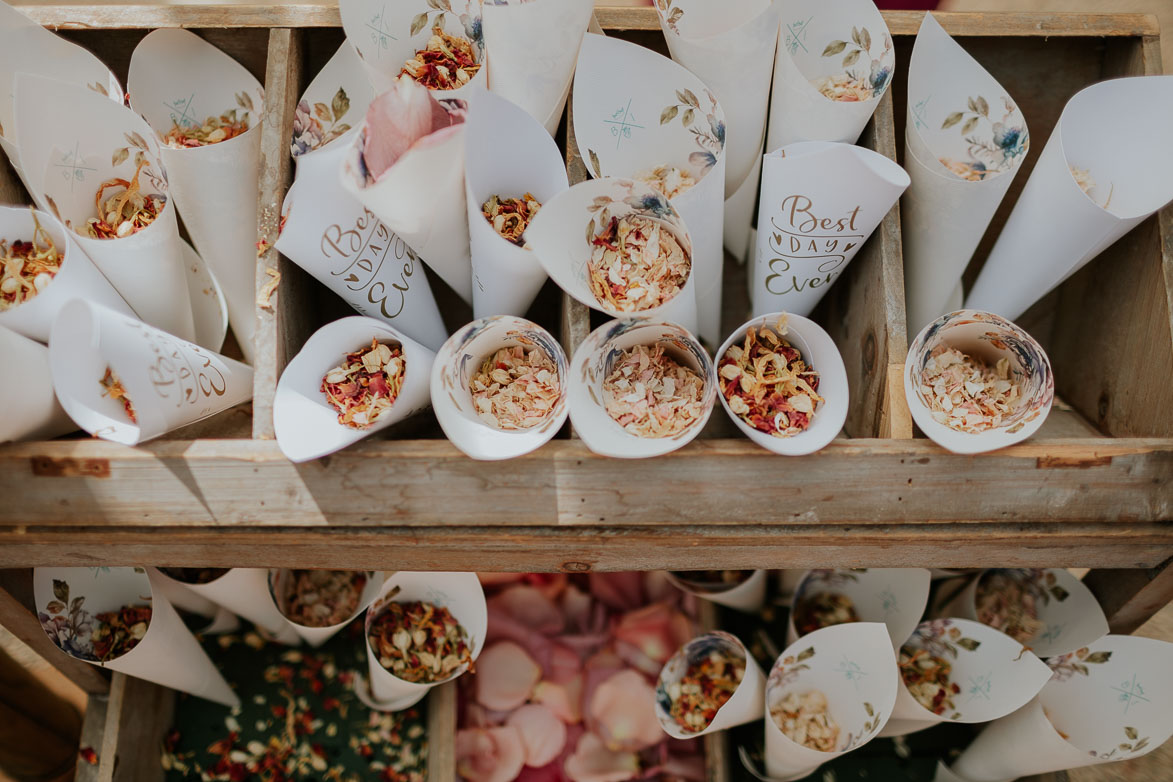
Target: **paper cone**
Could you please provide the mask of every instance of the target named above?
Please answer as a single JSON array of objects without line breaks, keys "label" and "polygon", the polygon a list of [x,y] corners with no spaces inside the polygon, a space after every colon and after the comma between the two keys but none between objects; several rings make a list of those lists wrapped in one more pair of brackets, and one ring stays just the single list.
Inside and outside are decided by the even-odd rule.
[{"label": "paper cone", "polygon": [[1173,735],[1173,711],[1169,707],[1173,694],[1173,683],[1167,673],[1173,661],[1173,645],[1166,642],[1134,636],[1109,635],[1076,653],[1048,660],[1054,676],[1031,703],[988,726],[954,763],[951,770],[972,782],[989,782],[1140,757],[1160,746]]},{"label": "paper cone", "polygon": [[832,441],[842,430],[848,410],[849,392],[846,372],[839,350],[831,338],[819,325],[804,317],[775,312],[763,315],[740,326],[721,346],[716,355],[716,364],[720,364],[722,358],[732,345],[744,343],[745,335],[750,327],[757,329],[768,326],[775,331],[780,318],[786,317],[787,332],[785,337],[801,354],[805,362],[819,374],[818,394],[824,399],[817,406],[809,428],[791,437],[780,437],[755,429],[734,413],[724,395],[718,394],[723,408],[741,431],[754,442],[775,453],[789,455],[805,455],[819,450]]},{"label": "paper cone", "polygon": [[[426,408],[429,403],[429,380],[434,353],[383,322],[373,318],[353,316],[330,323],[316,331],[287,366],[278,383],[274,404],[274,427],[279,446],[286,457],[295,462],[304,462],[338,451]],[[338,412],[329,405],[321,388],[323,377],[333,368],[340,365],[348,353],[370,346],[372,338],[401,344],[404,360],[404,382],[391,410],[366,429],[357,429],[338,423]]]},{"label": "paper cone", "polygon": [[268,571],[261,568],[233,568],[215,580],[204,584],[189,584],[170,577],[161,571],[158,577],[182,587],[188,591],[230,611],[249,621],[281,643],[296,645],[300,642],[299,637],[277,608],[268,592]]},{"label": "paper cone", "polygon": [[[661,670],[656,689],[656,714],[665,733],[676,739],[689,739],[761,719],[764,711],[765,676],[741,640],[729,633],[718,631],[699,636],[689,641],[672,656]],[[730,698],[719,708],[709,724],[702,730],[689,732],[680,727],[670,715],[672,700],[668,690],[686,674],[690,665],[705,660],[713,652],[744,661],[745,667],[743,677]]]},{"label": "paper cone", "polygon": [[[487,606],[481,583],[474,572],[413,572],[399,571],[390,576],[367,612],[365,620],[364,645],[367,653],[370,690],[369,706],[379,711],[398,711],[411,707],[424,697],[431,688],[455,679],[464,674],[468,667],[462,668],[448,678],[428,683],[413,683],[399,678],[381,665],[378,654],[371,647],[369,635],[373,623],[391,602],[402,603],[420,601],[447,608],[468,634],[471,658],[474,662],[482,650],[487,630]],[[356,684],[356,693],[362,693],[365,688]]]},{"label": "paper cone", "polygon": [[935,774],[933,782],[970,782],[954,772],[947,766],[943,760],[938,760]]},{"label": "paper cone", "polygon": [[764,601],[767,584],[767,570],[754,570],[744,581],[734,584],[722,584],[715,587],[697,587],[670,571],[665,572],[668,580],[678,588],[687,593],[708,601],[744,612],[755,613],[761,609]]},{"label": "paper cone", "polygon": [[204,260],[187,241],[182,241],[182,250],[187,278],[189,299],[191,305],[195,332],[194,342],[201,347],[217,353],[222,347],[227,334],[228,324],[228,310],[224,295],[218,280]]},{"label": "paper cone", "polygon": [[[915,43],[909,69],[904,162],[912,181],[902,203],[902,216],[909,334],[917,331],[936,318],[959,307],[950,308],[950,298],[960,294],[960,278],[1029,149],[1029,137],[1025,120],[1006,90],[926,13]],[[979,165],[992,172],[980,181],[966,181],[941,163],[941,158]]]},{"label": "paper cone", "polygon": [[246,359],[251,363],[254,351],[256,280],[256,216],[260,168],[261,119],[264,114],[263,87],[242,65],[195,34],[181,29],[159,29],[145,36],[131,56],[128,87],[131,102],[161,138],[175,126],[201,126],[206,118],[234,110],[249,121],[249,130],[234,138],[201,147],[177,149],[161,144],[162,159],[168,173],[169,189],[195,246],[212,267],[225,292],[231,325]]},{"label": "paper cone", "polygon": [[313,627],[300,624],[290,619],[284,614],[285,594],[291,570],[286,569],[269,569],[267,577],[269,595],[275,606],[282,614],[284,619],[300,638],[315,648],[321,646],[366,609],[380,592],[386,575],[380,571],[366,571],[366,581],[361,593],[358,605],[348,618],[336,624],[323,627]]},{"label": "paper cone", "polygon": [[[356,50],[347,40],[342,45],[313,79],[302,95],[296,108],[291,143],[291,153],[300,166],[304,157],[336,141],[360,124],[375,93],[366,76],[364,66]],[[337,146],[346,146],[342,141]]]},{"label": "paper cone", "polygon": [[[892,40],[883,17],[871,0],[838,0],[830,4],[822,0],[792,0],[783,5],[781,16],[781,34],[776,56],[770,105],[767,150],[774,150],[797,141],[836,141],[854,144],[890,85],[895,63]],[[873,94],[869,99],[856,102],[836,101],[823,95],[813,82],[846,73],[867,83]]]},{"label": "paper cone", "polygon": [[793,644],[799,637],[793,617],[815,594],[826,593],[843,595],[849,598],[860,622],[881,622],[887,628],[893,648],[898,651],[913,633],[924,614],[929,595],[930,579],[928,571],[920,568],[872,568],[868,569],[811,569],[804,574],[796,587],[787,628],[787,642]]},{"label": "paper cone", "polygon": [[200,635],[221,634],[237,631],[240,626],[239,618],[230,611],[191,591],[186,585],[168,577],[156,568],[147,568],[153,579],[153,587],[178,611],[196,615],[206,619],[208,623],[193,631]]},{"label": "paper cone", "polygon": [[632,180],[606,177],[576,184],[544,204],[525,232],[525,239],[547,273],[565,292],[580,302],[615,318],[650,320],[669,320],[691,329],[697,321],[696,280],[697,270],[694,263],[685,285],[673,298],[659,306],[635,312],[622,312],[600,302],[592,292],[589,280],[589,262],[594,249],[590,239],[612,218],[635,214],[654,220],[673,235],[690,258],[694,257],[690,235],[683,221],[671,202],[649,186]]},{"label": "paper cone", "polygon": [[[518,106],[478,88],[471,93],[465,140],[466,173],[465,178],[473,278],[473,311],[476,318],[498,315],[524,316],[548,276],[531,250],[516,245],[500,236],[484,216],[481,205],[494,195],[504,198],[520,198],[529,192],[543,205],[568,187],[565,163],[555,142],[536,121]],[[560,0],[539,0],[518,8],[560,5]]]},{"label": "paper cone", "polygon": [[1109,633],[1109,627],[1104,612],[1091,592],[1079,579],[1063,568],[1042,569],[999,569],[982,571],[948,604],[934,611],[934,616],[954,616],[977,621],[983,621],[977,606],[978,588],[996,573],[1020,583],[1041,625],[1030,637],[1017,639],[1040,657],[1047,658],[1072,652],[1096,641]]},{"label": "paper cone", "polygon": [[[156,137],[146,122],[132,111],[88,89],[21,73],[15,79],[16,130],[21,164],[35,202],[74,230],[76,242],[137,314],[148,324],[190,341],[195,335],[181,240]],[[95,194],[101,184],[114,178],[132,179],[140,155],[149,163],[139,177],[143,193],[166,195],[166,203],[157,218],[145,228],[124,238],[94,239],[86,233],[86,220],[96,215]]]},{"label": "paper cone", "polygon": [[792,605],[793,599],[799,585],[808,571],[793,569],[786,569],[777,572],[777,576],[780,604],[788,606]]},{"label": "paper cone", "polygon": [[[253,375],[252,368],[89,301],[74,299],[64,306],[55,320],[50,337],[49,360],[58,399],[77,425],[96,437],[134,446],[252,399]],[[119,400],[106,396],[101,381],[108,367],[121,381],[138,420],[132,423]]]},{"label": "paper cone", "polygon": [[3,361],[4,371],[0,373],[0,409],[4,409],[4,415],[0,417],[0,443],[15,441],[49,439],[77,430],[76,426],[59,403],[53,390],[48,350],[45,346],[0,325],[0,361]]},{"label": "paper cone", "polygon": [[465,91],[472,85],[484,86],[487,81],[487,63],[482,32],[481,3],[477,0],[412,0],[405,2],[388,3],[383,0],[340,0],[339,5],[343,30],[360,57],[375,92],[379,93],[389,88],[403,69],[405,63],[428,44],[434,24],[441,24],[447,34],[470,39],[474,45],[474,56],[482,66],[469,82],[458,89],[433,91],[437,98],[465,97]]},{"label": "paper cone", "polygon": [[486,53],[492,64],[490,89],[523,109],[552,135],[557,129],[567,97],[579,47],[594,9],[592,0],[515,0],[502,3],[485,3],[481,9]]},{"label": "paper cone", "polygon": [[[512,316],[495,316],[474,321],[460,330],[441,347],[432,366],[430,381],[431,399],[436,416],[448,439],[462,451],[474,459],[491,460],[508,459],[528,453],[542,446],[557,434],[568,416],[567,391],[570,370],[564,351],[556,338],[535,323]],[[471,380],[483,362],[500,349],[515,346],[540,349],[557,367],[560,397],[543,424],[525,430],[502,430],[480,419],[469,389]]]},{"label": "paper cone", "polygon": [[[571,360],[571,377],[576,379],[569,387],[570,417],[575,430],[586,446],[594,453],[617,458],[644,458],[666,454],[684,446],[698,435],[707,421],[716,397],[716,378],[712,361],[695,337],[682,327],[671,323],[636,321],[611,321],[592,332],[581,344]],[[683,365],[697,372],[705,381],[703,415],[684,432],[673,437],[645,438],[630,434],[608,415],[604,406],[603,383],[620,352],[639,344],[652,345],[657,343],[664,344],[667,353]]]},{"label": "paper cone", "polygon": [[[1142,221],[1173,200],[1173,156],[1168,153],[1169,134],[1163,130],[1173,124],[1173,75],[1109,80],[1086,88],[1070,98],[967,300],[967,307],[987,309],[1011,318],[1018,318],[1027,308]],[[1086,194],[1076,182],[1072,169],[1086,170],[1096,183]]]},{"label": "paper cone", "polygon": [[[169,602],[159,591],[143,568],[34,568],[34,591],[38,616],[46,633],[57,646],[72,657],[210,700],[234,708],[240,707],[240,701]],[[146,634],[131,650],[101,664],[94,657],[90,636],[97,615],[129,606],[150,604],[151,614]]]},{"label": "paper cone", "polygon": [[[670,165],[692,174],[697,184],[670,200],[688,229],[691,240],[699,335],[713,346],[720,341],[725,143],[725,114],[715,95],[696,77],[681,66],[647,48],[618,39],[593,34],[584,37],[576,72],[572,112],[576,142],[590,175],[632,178],[662,165]],[[668,319],[693,327],[683,318],[666,315]]]},{"label": "paper cone", "polygon": [[[870,741],[889,717],[896,697],[896,682],[891,673],[896,664],[886,627],[877,623],[853,623],[823,628],[801,639],[783,652],[773,666],[766,683],[765,752],[765,773],[751,769],[759,778],[784,782],[803,778],[822,764]],[[824,752],[797,744],[783,734],[770,714],[770,709],[791,692],[801,695],[814,689],[826,695],[829,713],[841,728],[836,751]]]},{"label": "paper cone", "polygon": [[[761,150],[750,174],[734,194],[725,201],[724,210],[723,242],[725,250],[731,254],[739,263],[744,263],[750,249],[755,243],[752,222],[759,192],[762,162]],[[752,285],[752,276],[746,280]]]},{"label": "paper cone", "polygon": [[783,311],[808,317],[830,286],[836,281],[909,184],[908,174],[891,159],[873,151],[853,145],[830,142],[799,142],[765,155],[757,224],[758,228],[751,310],[756,314]]},{"label": "paper cone", "polygon": [[[1025,440],[1041,427],[1049,413],[1054,395],[1054,380],[1048,358],[1042,348],[1031,336],[1014,324],[996,315],[972,310],[961,310],[941,317],[924,328],[911,343],[905,364],[904,379],[905,393],[914,421],[924,434],[942,447],[955,453],[970,454],[991,451]],[[1020,384],[1023,402],[1012,416],[1004,420],[1002,426],[975,434],[958,431],[934,420],[920,381],[926,363],[936,350],[943,346],[951,347],[985,361],[991,366],[1004,357],[1008,359],[1013,379]]]}]

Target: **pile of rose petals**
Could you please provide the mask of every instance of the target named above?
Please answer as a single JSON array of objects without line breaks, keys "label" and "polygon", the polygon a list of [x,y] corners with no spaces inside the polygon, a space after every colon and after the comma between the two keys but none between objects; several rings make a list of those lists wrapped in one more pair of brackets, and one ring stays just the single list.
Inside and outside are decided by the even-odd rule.
[{"label": "pile of rose petals", "polygon": [[684,611],[694,599],[679,592],[658,572],[578,575],[552,574],[481,574],[488,601],[488,637],[473,674],[461,678],[460,729],[456,736],[457,772],[465,779],[477,782],[620,782],[637,779],[704,780],[704,768],[700,740],[679,741],[665,736],[654,710],[654,683],[664,662],[694,634],[693,622]]}]

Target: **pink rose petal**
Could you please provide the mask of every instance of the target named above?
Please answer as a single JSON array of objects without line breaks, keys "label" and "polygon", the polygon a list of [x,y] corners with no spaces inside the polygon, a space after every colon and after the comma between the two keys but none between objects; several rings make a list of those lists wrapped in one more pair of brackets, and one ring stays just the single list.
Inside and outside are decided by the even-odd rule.
[{"label": "pink rose petal", "polygon": [[592,733],[585,733],[579,740],[574,753],[566,760],[565,771],[568,778],[574,782],[622,782],[636,778],[640,771],[638,755],[631,752],[616,752],[609,750],[597,736]]},{"label": "pink rose petal", "polygon": [[565,626],[565,619],[557,604],[544,592],[536,586],[518,584],[507,588],[487,601],[490,606],[509,615],[528,628],[545,635],[553,635],[562,631]]},{"label": "pink rose petal", "polygon": [[464,729],[456,732],[455,747],[458,774],[470,782],[512,782],[523,769],[525,752],[519,731],[511,726],[483,729]]},{"label": "pink rose petal", "polygon": [[634,647],[652,660],[662,664],[668,660],[682,644],[688,641],[691,636],[691,628],[689,620],[683,614],[669,606],[661,603],[656,603],[627,613],[622,616],[613,631],[615,638]]},{"label": "pink rose petal", "polygon": [[581,675],[567,683],[557,683],[550,681],[541,681],[535,688],[531,696],[532,702],[544,704],[561,720],[567,724],[574,724],[580,721],[582,717],[581,710],[583,679]]},{"label": "pink rose petal", "polygon": [[531,703],[520,707],[512,713],[506,724],[518,729],[525,752],[525,765],[538,768],[553,761],[561,753],[566,740],[566,725],[545,705]]},{"label": "pink rose petal", "polygon": [[588,712],[591,719],[590,725],[610,749],[637,751],[658,744],[665,739],[654,707],[655,691],[644,676],[633,670],[624,670],[610,677],[596,688],[590,698]]},{"label": "pink rose petal", "polygon": [[385,92],[376,97],[369,106],[366,117],[366,130],[363,149],[364,162],[371,176],[377,180],[416,144],[429,145],[442,139],[428,139],[432,135],[458,124],[458,117],[452,114],[431,95],[430,91],[406,77],[401,77]]},{"label": "pink rose petal", "polygon": [[475,678],[476,701],[487,709],[498,711],[506,711],[516,708],[526,702],[542,675],[541,668],[522,647],[511,641],[501,641],[486,648],[477,660],[477,670]]}]

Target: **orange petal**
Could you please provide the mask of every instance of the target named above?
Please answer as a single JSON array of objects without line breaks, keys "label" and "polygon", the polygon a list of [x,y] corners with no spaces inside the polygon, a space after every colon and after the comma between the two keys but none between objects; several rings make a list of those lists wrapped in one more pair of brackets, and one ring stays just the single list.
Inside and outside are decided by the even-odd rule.
[{"label": "orange petal", "polygon": [[644,676],[633,670],[628,669],[615,674],[599,685],[590,697],[589,710],[593,729],[610,749],[638,751],[659,744],[665,737],[654,708],[655,692]]},{"label": "orange petal", "polygon": [[531,703],[523,706],[513,712],[506,724],[518,729],[525,752],[525,765],[538,768],[550,763],[561,754],[566,740],[566,725],[545,705]]},{"label": "orange petal", "polygon": [[541,668],[521,646],[511,641],[501,641],[485,649],[477,660],[477,669],[475,677],[476,701],[487,709],[498,711],[506,711],[516,708],[526,702],[541,677]]},{"label": "orange petal", "polygon": [[518,776],[524,766],[525,752],[519,731],[511,726],[483,729],[468,729],[457,731],[455,745],[458,775],[471,782],[510,782]]},{"label": "orange petal", "polygon": [[597,735],[587,732],[581,737],[574,752],[566,761],[564,768],[567,777],[574,782],[622,782],[636,778],[640,769],[639,758],[634,752],[614,752],[608,749]]}]

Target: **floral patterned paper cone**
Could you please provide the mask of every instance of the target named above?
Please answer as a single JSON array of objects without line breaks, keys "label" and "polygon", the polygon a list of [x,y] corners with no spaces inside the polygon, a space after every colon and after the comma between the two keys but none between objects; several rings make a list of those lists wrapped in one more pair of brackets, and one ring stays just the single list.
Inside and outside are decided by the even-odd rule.
[{"label": "floral patterned paper cone", "polygon": [[324,626],[310,626],[291,619],[289,615],[289,605],[287,601],[287,591],[291,583],[291,578],[296,572],[288,569],[269,569],[267,578],[270,598],[285,620],[301,639],[313,647],[321,646],[365,610],[378,595],[387,575],[380,571],[362,571],[364,581],[359,593],[355,608],[341,621]]},{"label": "floral patterned paper cone", "polygon": [[[992,451],[1025,440],[1041,427],[1050,411],[1054,395],[1054,380],[1048,358],[1042,348],[1031,336],[1014,324],[996,315],[972,310],[962,310],[941,317],[924,328],[911,343],[905,364],[904,390],[915,424],[934,442],[952,452],[968,454]],[[922,382],[929,360],[950,347],[982,361],[992,368],[1002,358],[1007,359],[1010,379],[1019,386],[1017,407],[996,426],[977,432],[960,431],[937,419],[945,414],[934,401],[936,395],[931,387]]]},{"label": "floral patterned paper cone", "polygon": [[48,349],[43,345],[0,325],[0,359],[4,361],[5,370],[0,376],[0,408],[6,412],[0,418],[0,443],[15,441],[49,439],[77,430],[76,426],[59,403],[54,393],[49,364]]},{"label": "floral patterned paper cone", "polygon": [[[565,163],[555,142],[530,115],[506,99],[476,88],[471,94],[465,139],[466,174],[465,178],[473,277],[473,311],[476,318],[498,315],[523,316],[547,279],[546,273],[532,251],[503,237],[485,216],[482,207],[491,197],[521,199],[530,193],[541,205],[568,188]],[[539,0],[532,5],[548,4],[552,0]]]},{"label": "floral patterned paper cone", "polygon": [[750,173],[734,194],[725,201],[724,210],[723,241],[724,249],[728,252],[740,263],[744,262],[754,243],[754,230],[752,226],[753,214],[760,188],[762,157],[760,153]]},{"label": "floral patterned paper cone", "polygon": [[792,0],[782,5],[780,37],[775,62],[766,150],[771,151],[798,141],[834,141],[854,144],[890,84],[895,62],[892,39],[883,18],[871,0]]},{"label": "floral patterned paper cone", "polygon": [[690,585],[687,581],[671,572],[667,573],[667,579],[678,588],[701,599],[749,613],[755,613],[761,609],[764,601],[768,578],[768,570],[755,570],[743,581],[714,588],[697,589]]},{"label": "floral patterned paper cone", "polygon": [[[76,242],[142,320],[188,341],[196,338],[182,243],[156,136],[136,113],[86,88],[21,73],[15,79],[16,129],[21,165],[37,206],[51,213],[73,230]],[[93,238],[87,232],[87,220],[98,216],[96,201],[104,202],[124,191],[127,183],[135,179],[143,195],[165,198],[155,220],[130,235],[107,239]],[[107,188],[96,198],[99,189],[116,178],[122,182]]]},{"label": "floral patterned paper cone", "polygon": [[893,161],[876,152],[848,144],[815,141],[795,143],[766,155],[764,160],[752,297],[753,314],[783,311],[807,317],[832,284],[839,277],[909,184],[908,174]]},{"label": "floral patterned paper cone", "polygon": [[[691,640],[675,653],[662,668],[656,688],[656,714],[664,731],[675,739],[689,739],[761,719],[764,712],[765,677],[757,663],[741,641],[731,634],[719,631],[705,634]],[[704,728],[690,731],[681,726],[672,715],[672,690],[688,672],[691,666],[698,665],[714,654],[743,663],[744,669],[741,680],[736,683],[734,691],[719,708]]]},{"label": "floral patterned paper cone", "polygon": [[917,37],[909,66],[908,91],[904,161],[912,182],[902,201],[902,215],[909,332],[915,332],[950,310],[950,300],[959,295],[960,278],[1027,153],[1030,144],[1026,123],[1012,98],[990,74],[944,31],[932,14],[926,13]]},{"label": "floral patterned paper cone", "polygon": [[80,427],[96,437],[134,446],[252,399],[253,373],[249,366],[205,349],[105,307],[76,298],[63,307],[53,325],[49,346],[49,357],[55,390],[63,407]]},{"label": "floral patterned paper cone", "polygon": [[[487,606],[481,583],[474,572],[415,572],[399,571],[389,577],[366,613],[364,640],[368,660],[369,694],[363,682],[356,682],[355,691],[368,706],[381,711],[399,711],[410,707],[423,698],[432,687],[456,679],[470,669],[481,652],[487,631]],[[399,678],[381,664],[379,655],[372,646],[370,635],[372,626],[391,602],[406,603],[419,601],[447,609],[467,634],[467,645],[470,651],[468,663],[461,666],[449,676],[429,682],[414,682]]]},{"label": "floral patterned paper cone", "polygon": [[[33,578],[37,614],[47,635],[64,652],[77,659],[201,697],[234,708],[240,707],[239,698],[143,568],[80,568],[35,568]],[[148,606],[150,610],[145,633],[120,654],[117,643],[110,646],[110,659],[102,661],[97,654],[93,632],[102,626],[101,615],[132,606]]]},{"label": "floral patterned paper cone", "polygon": [[[614,38],[591,34],[584,37],[579,57],[572,100],[575,140],[589,172],[595,177],[616,176],[646,181],[659,167],[668,167],[656,190],[668,197],[688,228],[692,246],[699,335],[713,346],[720,341],[726,115],[713,92],[682,66],[642,46]],[[682,317],[669,318],[691,326]]]},{"label": "floral patterned paper cone", "polygon": [[[375,94],[374,89],[367,80],[362,61],[354,47],[345,40],[311,82],[302,95],[296,108],[291,143],[291,153],[299,167],[307,156],[337,141],[348,132],[360,124]],[[335,146],[345,146],[344,141]]]},{"label": "floral patterned paper cone", "polygon": [[192,593],[223,607],[251,622],[280,643],[298,645],[300,638],[274,604],[268,592],[268,571],[261,568],[233,568],[209,583],[189,583],[178,580],[163,572],[159,572],[159,577],[183,587]]},{"label": "floral patterned paper cone", "polygon": [[[333,453],[386,428],[426,408],[429,403],[429,380],[434,353],[382,321],[374,318],[353,316],[327,324],[314,333],[285,369],[278,383],[274,405],[274,427],[278,444],[285,456],[295,462],[303,462]],[[323,380],[332,369],[341,365],[348,353],[370,347],[373,338],[389,346],[399,345],[403,353],[402,384],[389,409],[366,428],[355,428],[339,422],[339,411],[331,405],[322,389]]]},{"label": "floral patterned paper cone", "polygon": [[[572,357],[569,395],[570,417],[576,432],[592,452],[616,458],[644,458],[666,454],[684,446],[698,435],[711,413],[716,397],[716,377],[711,359],[695,337],[682,327],[675,324],[639,321],[612,321],[591,332]],[[664,437],[644,437],[630,432],[608,413],[605,386],[624,352],[639,345],[651,346],[662,345],[666,356],[700,376],[704,384],[695,415],[681,432]]]},{"label": "floral patterned paper cone", "polygon": [[[164,141],[160,148],[172,196],[195,246],[212,267],[225,293],[232,327],[245,358],[251,363],[254,351],[256,280],[256,216],[260,158],[261,120],[264,114],[263,90],[257,79],[236,61],[195,34],[179,29],[164,29],[151,32],[136,47],[131,57],[128,86],[131,103]],[[246,131],[221,141],[200,146],[174,148],[164,140],[174,127],[190,132],[203,126],[208,118],[229,116],[248,123]]]},{"label": "floral patterned paper cone", "polygon": [[[569,367],[564,351],[556,338],[535,323],[512,316],[495,316],[474,321],[461,329],[442,346],[432,367],[430,382],[432,404],[438,420],[449,440],[470,457],[486,461],[513,458],[538,449],[557,434],[568,415],[567,394]],[[486,390],[476,394],[471,390],[474,379],[499,350],[519,347],[529,355],[536,349],[550,368],[529,373],[518,371],[513,373],[497,364],[489,367],[488,387],[501,386],[501,394],[494,400]],[[534,395],[524,410],[537,416],[548,405],[539,422],[526,428],[502,428],[522,426],[524,420],[513,421],[523,413],[510,413],[510,405],[520,405],[516,397],[504,393],[515,383]],[[506,371],[507,378],[492,378],[499,371]],[[519,360],[521,367],[534,366],[533,362]],[[507,419],[503,422],[498,419],[498,414]]]},{"label": "floral patterned paper cone", "polygon": [[801,578],[795,590],[787,631],[787,641],[792,644],[799,639],[799,631],[794,617],[800,617],[800,624],[805,622],[804,617],[818,617],[817,605],[823,595],[841,596],[856,618],[848,621],[881,622],[888,630],[893,648],[897,651],[914,632],[924,614],[929,595],[930,578],[927,570],[916,568],[872,568],[868,569],[809,569]]},{"label": "floral patterned paper cone", "polygon": [[1169,152],[1168,128],[1173,122],[1173,76],[1152,76],[1110,80],[1085,88],[1068,101],[1035,167],[967,299],[965,306],[990,310],[1009,318],[1019,317],[1028,307],[1145,219],[1173,200],[1173,156]]},{"label": "floral patterned paper cone", "polygon": [[1173,644],[1141,637],[1110,635],[1076,652],[1046,661],[1054,676],[1028,705],[988,726],[952,765],[952,771],[970,782],[992,782],[1140,757],[1162,745],[1173,735],[1173,711],[1169,707],[1173,694],[1173,683],[1167,673],[1173,662]]},{"label": "floral patterned paper cone", "polygon": [[592,0],[491,0],[482,6],[485,52],[492,65],[490,89],[523,109],[552,136],[560,123],[581,42],[594,9]]}]

